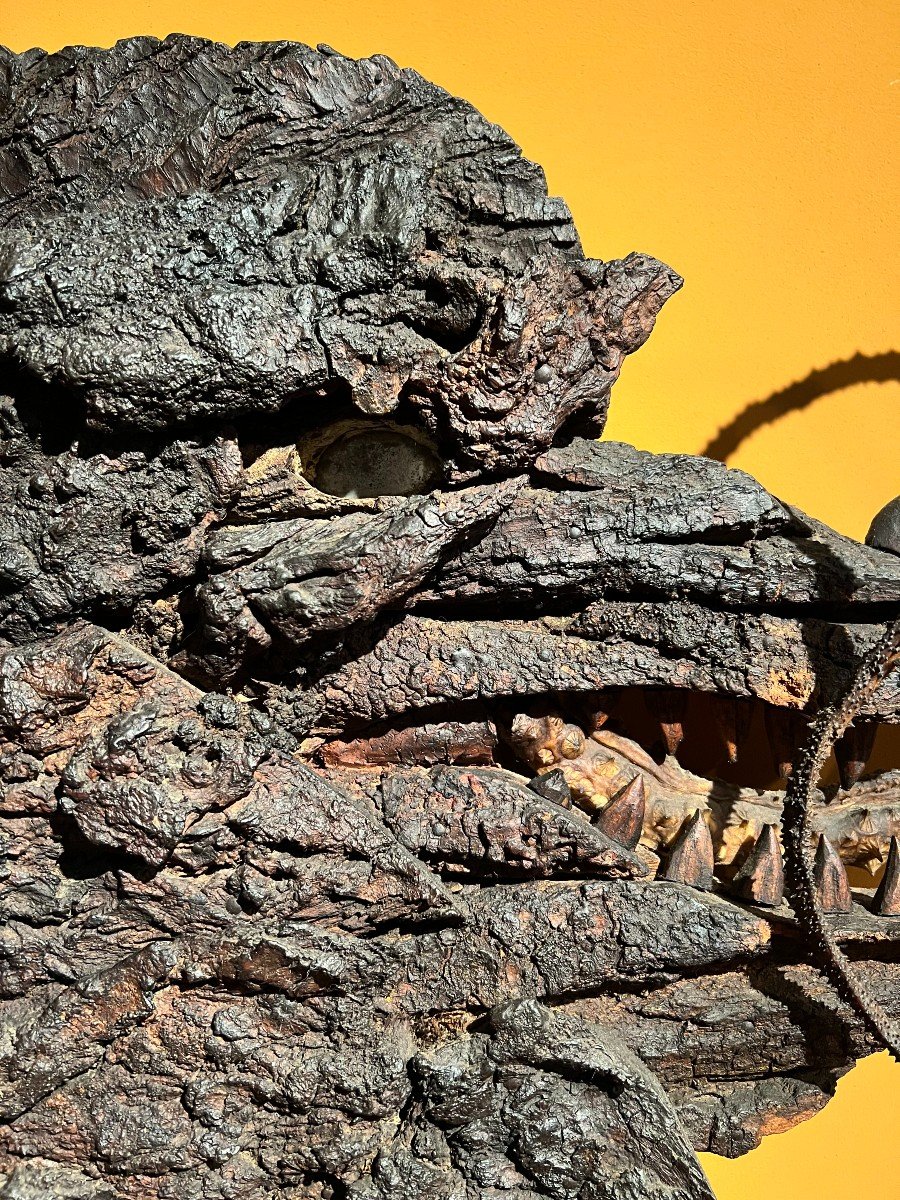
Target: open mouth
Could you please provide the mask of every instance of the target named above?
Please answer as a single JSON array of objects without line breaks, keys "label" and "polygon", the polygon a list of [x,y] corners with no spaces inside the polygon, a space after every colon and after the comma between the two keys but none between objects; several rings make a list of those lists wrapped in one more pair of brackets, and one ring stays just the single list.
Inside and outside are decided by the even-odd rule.
[{"label": "open mouth", "polygon": [[[708,888],[716,886],[736,897],[778,909],[784,903],[779,826],[784,783],[808,722],[798,714],[755,701],[656,689],[627,688],[614,691],[536,697],[525,703],[513,696],[465,706],[462,713],[430,712],[417,721],[385,723],[345,738],[311,739],[307,749],[310,760],[326,770],[338,768],[343,781],[372,792],[381,769],[414,768],[447,778],[445,767],[473,768],[482,789],[514,781],[637,853],[646,874]],[[900,772],[869,769],[869,761],[890,761],[892,728],[884,729],[877,747],[877,723],[868,721],[844,734],[823,784],[825,804],[817,810],[813,828],[835,848],[858,887],[858,900],[868,902],[890,854],[892,838],[900,834]],[[505,867],[510,874],[547,871],[547,866],[517,847]],[[871,910],[882,915],[900,915],[892,896]],[[433,789],[434,821],[440,821],[440,788]],[[438,861],[442,850],[436,844],[430,852]],[[639,871],[632,861],[621,873]],[[706,832],[696,829],[699,812]]]}]

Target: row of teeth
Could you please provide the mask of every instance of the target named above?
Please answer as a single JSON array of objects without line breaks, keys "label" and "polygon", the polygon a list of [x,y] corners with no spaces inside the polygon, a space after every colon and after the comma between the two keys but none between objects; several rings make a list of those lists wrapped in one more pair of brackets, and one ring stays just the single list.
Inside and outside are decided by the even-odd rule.
[{"label": "row of teeth", "polygon": [[[730,880],[729,889],[734,895],[760,906],[778,908],[783,905],[785,883],[781,849],[775,824],[764,824],[741,868]],[[685,821],[670,848],[666,865],[657,877],[704,890],[712,890],[716,863],[713,842],[707,822],[698,807]],[[605,835],[630,850],[634,850],[640,841],[646,814],[646,792],[643,778],[638,774],[601,810],[594,823]],[[814,860],[814,878],[819,904],[824,913],[845,914],[851,912],[853,901],[847,870],[838,853],[824,834],[819,834]],[[877,915],[900,916],[900,840],[892,836],[883,877],[872,900],[871,911]]]},{"label": "row of teeth", "polygon": [[[664,867],[651,855],[658,877],[707,890],[712,888],[718,859],[720,874],[733,894],[758,905],[777,908],[784,903],[784,872],[776,822],[745,820],[719,831],[718,856],[710,827],[706,797],[696,806],[689,793],[667,808],[654,791],[650,812],[645,773],[661,770],[637,744],[606,730],[617,695],[597,695],[582,716],[591,734],[553,714],[536,718],[519,712],[505,726],[505,740],[520,759],[539,774],[532,787],[552,799],[553,775],[561,778],[563,791],[580,807],[593,814],[594,822],[606,835],[632,851],[640,846],[663,856]],[[668,756],[663,770],[678,781],[701,786],[706,782],[681,770],[675,761],[684,736],[683,721],[688,694],[654,689],[643,694],[657,724]],[[846,867],[831,841],[821,832],[815,848],[814,877],[821,909],[828,913],[850,913],[853,902]],[[861,779],[873,746],[877,722],[869,722],[850,728],[834,749],[843,788],[849,790]],[[873,872],[883,864],[885,872],[870,905],[874,914],[900,916],[900,847],[896,836],[888,837],[886,862],[877,848],[866,865]],[[803,717],[798,714],[766,711],[766,731],[782,779],[791,775],[793,755],[803,739]],[[749,701],[717,698],[716,712],[729,763],[736,762],[752,709]],[[632,777],[621,787],[622,761],[630,758]]]}]

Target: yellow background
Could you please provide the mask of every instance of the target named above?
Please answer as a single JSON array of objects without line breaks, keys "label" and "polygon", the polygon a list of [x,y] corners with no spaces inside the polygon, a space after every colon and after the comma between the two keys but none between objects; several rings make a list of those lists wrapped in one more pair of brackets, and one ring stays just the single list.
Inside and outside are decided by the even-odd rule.
[{"label": "yellow background", "polygon": [[[641,249],[666,260],[686,278],[686,288],[668,304],[648,345],[627,363],[614,393],[608,435],[651,449],[696,452],[737,412],[836,360],[898,349],[897,113],[900,96],[900,12],[894,0],[602,0],[594,4],[559,0],[270,0],[94,0],[90,5],[2,0],[0,41],[16,50],[76,43],[105,45],[134,33],[189,32],[227,41],[288,38],[315,44],[324,41],[352,57],[382,52],[469,100],[514,136],[528,156],[545,166],[550,190],[568,201],[588,254],[608,259]],[[900,381],[852,385],[756,431],[729,461],[755,474],[768,488],[848,534],[862,538],[873,513],[900,490]],[[702,1156],[719,1200],[845,1200],[852,1196],[900,1200],[900,1068],[881,1055],[866,1060],[845,1079],[825,1112],[734,1163]]]}]

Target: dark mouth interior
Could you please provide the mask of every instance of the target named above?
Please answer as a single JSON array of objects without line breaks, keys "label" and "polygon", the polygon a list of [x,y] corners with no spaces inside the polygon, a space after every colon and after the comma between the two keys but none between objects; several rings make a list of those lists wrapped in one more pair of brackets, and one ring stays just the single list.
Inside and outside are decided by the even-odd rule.
[{"label": "dark mouth interior", "polygon": [[[538,719],[554,715],[589,738],[593,726],[592,714],[609,706],[609,715],[601,728],[635,743],[661,764],[669,754],[653,697],[657,689],[630,687],[611,693],[564,693],[529,697],[515,696],[437,706],[398,719],[349,730],[330,743],[332,761],[340,761],[340,746],[382,742],[391,735],[405,735],[405,761],[429,765],[436,760],[495,765],[527,775],[539,773],[541,767],[513,747],[508,732],[517,713]],[[774,791],[786,786],[776,744],[779,733],[796,747],[802,743],[806,720],[793,710],[780,709],[755,699],[739,699],[743,714],[742,733],[732,762],[719,713],[731,703],[731,698],[686,690],[679,693],[683,736],[674,755],[681,769],[703,779],[720,781],[729,787]],[[450,742],[458,748],[448,759],[444,742],[431,753],[427,750],[428,739],[413,740],[412,733],[423,728],[446,726],[450,721],[473,728],[484,722],[497,732],[493,746],[460,739]],[[900,759],[900,726],[879,724],[871,752],[866,761],[866,778],[885,772]],[[835,753],[831,753],[820,783],[827,796],[842,791]],[[362,750],[353,757],[358,766]]]}]

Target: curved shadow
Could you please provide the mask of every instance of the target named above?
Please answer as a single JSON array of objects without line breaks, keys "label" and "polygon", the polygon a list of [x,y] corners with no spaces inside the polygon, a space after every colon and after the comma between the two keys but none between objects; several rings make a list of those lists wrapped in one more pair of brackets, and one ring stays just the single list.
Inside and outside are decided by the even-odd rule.
[{"label": "curved shadow", "polygon": [[761,427],[792,411],[803,409],[822,396],[862,382],[883,382],[900,379],[900,351],[888,351],[880,354],[870,355],[859,353],[848,359],[835,361],[824,368],[812,371],[809,375],[762,400],[751,402],[717,433],[701,451],[702,455],[725,462],[748,436]]}]

